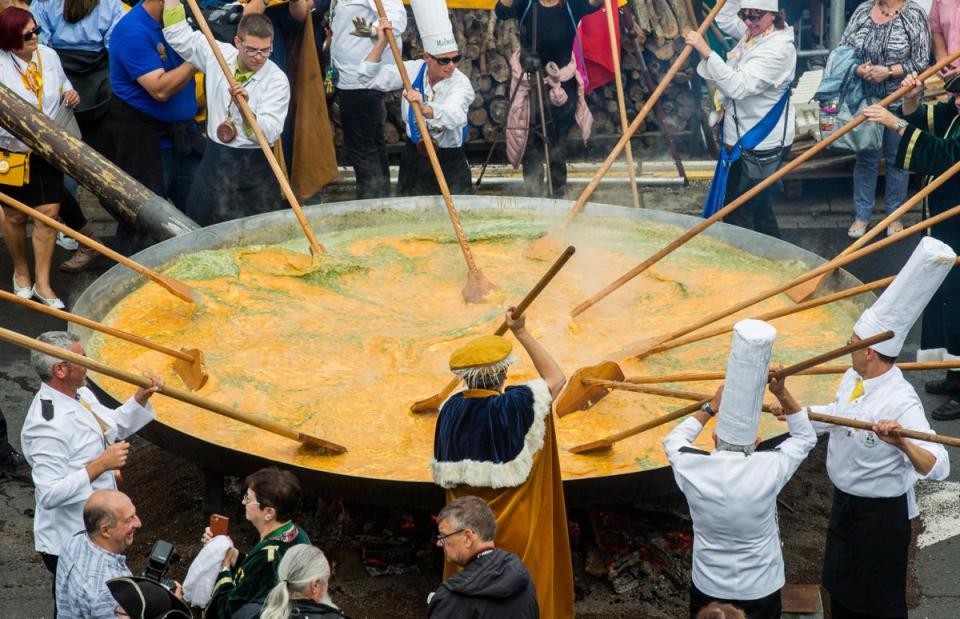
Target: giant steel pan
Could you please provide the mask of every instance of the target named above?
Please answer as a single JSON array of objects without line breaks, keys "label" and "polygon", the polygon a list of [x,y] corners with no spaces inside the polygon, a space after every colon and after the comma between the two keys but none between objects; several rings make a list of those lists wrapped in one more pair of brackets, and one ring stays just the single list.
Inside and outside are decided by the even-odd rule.
[{"label": "giant steel pan", "polygon": [[[160,268],[180,256],[198,251],[257,244],[271,244],[297,238],[302,234],[292,211],[285,210],[222,223],[166,240],[136,255],[135,260],[149,267]],[[443,504],[443,491],[432,483],[364,478],[284,464],[296,472],[307,489],[356,501],[389,506],[428,507]],[[242,474],[271,463],[265,459],[206,441],[157,421],[145,427],[139,434],[166,450],[193,461],[206,470],[227,475]],[[669,466],[641,471],[564,481],[566,497],[571,504],[588,504],[664,493],[675,488]],[[782,261],[799,261],[811,268],[824,262],[823,258],[789,243],[734,226],[719,223],[710,227],[703,234],[767,259]],[[142,278],[127,268],[117,265],[110,269],[85,290],[72,308],[75,313],[101,321],[119,301],[144,283]],[[310,206],[305,209],[312,225],[319,231],[331,231],[330,217],[357,212],[389,209],[443,216],[443,205],[440,197],[416,197],[384,200],[365,200]],[[570,201],[513,197],[461,196],[455,201],[467,220],[472,210],[533,211],[542,214],[545,221],[559,221],[572,205]],[[699,222],[698,218],[673,213],[590,203],[584,212],[591,216],[623,218],[689,229]],[[845,271],[839,271],[821,285],[821,294],[860,284],[858,280]],[[86,343],[91,331],[71,324],[70,329]],[[426,394],[410,394],[411,401]]]}]

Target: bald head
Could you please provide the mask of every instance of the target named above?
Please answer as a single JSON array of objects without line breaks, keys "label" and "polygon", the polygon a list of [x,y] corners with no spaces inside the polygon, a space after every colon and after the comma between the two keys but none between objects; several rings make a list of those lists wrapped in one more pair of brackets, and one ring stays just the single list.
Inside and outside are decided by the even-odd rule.
[{"label": "bald head", "polygon": [[141,524],[133,504],[129,497],[123,493],[115,490],[100,490],[94,492],[88,499],[84,506],[83,515],[85,529],[92,542],[116,554],[123,553],[132,543],[134,534]]}]

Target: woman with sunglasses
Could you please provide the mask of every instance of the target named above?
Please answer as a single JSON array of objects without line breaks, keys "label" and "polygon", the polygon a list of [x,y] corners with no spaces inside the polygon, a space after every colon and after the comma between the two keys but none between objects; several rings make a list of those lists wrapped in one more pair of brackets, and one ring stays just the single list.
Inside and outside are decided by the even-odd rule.
[{"label": "woman with sunglasses", "polygon": [[[724,62],[697,31],[691,31],[685,35],[685,42],[695,48],[702,58],[697,67],[698,74],[716,84],[717,96],[714,103],[721,114],[721,138],[725,148],[715,176],[704,214],[709,215],[758,184],[777,170],[788,152],[794,137],[794,112],[789,103],[790,87],[795,75],[796,57],[793,29],[786,24],[776,0],[729,0],[717,15],[716,22],[724,32],[738,41]],[[727,215],[726,222],[779,238],[779,228],[771,203],[772,186]],[[725,178],[721,170],[729,170]]]},{"label": "woman with sunglasses", "polygon": [[[931,50],[931,38],[928,21],[924,10],[912,0],[869,0],[859,5],[849,19],[840,44],[854,48],[862,62],[856,69],[856,76],[863,80],[865,95],[874,101],[884,98],[898,89],[902,80],[912,72],[921,72],[928,66]],[[883,139],[881,149],[857,152],[853,176],[854,221],[848,230],[848,237],[859,238],[863,236],[869,224],[874,206],[880,159],[885,159],[885,177],[884,206],[887,214],[897,209],[906,198],[909,172],[896,166],[896,157],[901,137],[896,131],[888,127],[883,130]],[[903,229],[903,224],[897,220],[888,226],[887,235],[895,234]],[[898,101],[889,107],[894,113],[900,109],[902,102]]]},{"label": "woman with sunglasses", "polygon": [[[54,118],[62,106],[75,107],[80,99],[64,72],[57,54],[51,49],[39,43],[38,36],[41,31],[31,14],[24,9],[11,7],[0,14],[0,81],[47,116]],[[51,217],[57,216],[64,191],[62,171],[53,166],[4,129],[0,129],[0,191]],[[12,280],[14,294],[25,299],[33,298],[51,307],[62,310],[65,306],[51,287],[50,272],[56,237],[55,230],[35,220],[32,235],[35,279],[31,281],[27,252],[26,215],[4,206],[3,237],[13,259],[14,269]],[[3,180],[7,173],[19,163],[23,156],[28,156],[29,178],[22,181]]]}]

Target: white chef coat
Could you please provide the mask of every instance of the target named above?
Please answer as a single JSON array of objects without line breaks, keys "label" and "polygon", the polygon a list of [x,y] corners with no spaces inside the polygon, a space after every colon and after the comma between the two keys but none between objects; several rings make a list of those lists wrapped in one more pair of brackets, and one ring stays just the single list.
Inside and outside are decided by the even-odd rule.
[{"label": "white chef coat", "polygon": [[[107,444],[126,438],[154,419],[152,406],[142,407],[132,398],[117,409],[110,409],[100,404],[91,390],[85,387],[79,388],[76,400],[43,383],[31,404],[22,427],[21,444],[25,458],[31,466],[36,498],[34,522],[35,547],[37,551],[59,556],[60,549],[74,534],[83,529],[82,512],[85,501],[95,490],[116,489],[114,471],[107,471],[91,482],[85,467],[103,452]],[[43,418],[41,400],[52,400],[54,412],[51,420]],[[107,428],[105,434],[101,429],[97,416]]]},{"label": "white chef coat", "polygon": [[[874,432],[815,422],[814,426],[818,434],[830,434],[827,459],[827,472],[834,485],[845,493],[864,498],[895,497],[907,494],[909,519],[920,514],[912,488],[918,479],[945,480],[949,474],[949,457],[942,444],[914,441],[920,446],[934,454],[937,462],[926,476],[918,473],[904,453],[893,446],[880,440]],[[835,401],[828,405],[809,407],[814,412],[873,423],[883,420],[894,420],[907,429],[933,434],[925,415],[921,402],[913,387],[905,380],[900,369],[895,366],[880,376],[863,381],[864,394],[850,402],[850,398],[859,376],[852,368],[845,373],[838,388]]]},{"label": "white chef coat", "polygon": [[[42,81],[43,85],[42,98],[42,112],[50,118],[55,117],[61,107],[63,93],[74,89],[63,69],[59,57],[53,49],[41,44],[33,58],[36,63],[38,54],[42,63]],[[24,84],[21,73],[25,73],[28,65],[11,52],[0,52],[0,82],[24,99],[36,109],[38,105],[36,94]],[[14,137],[11,133],[0,127],[0,149],[22,153],[30,151],[29,147]]]},{"label": "white chef coat", "polygon": [[[164,38],[181,57],[205,73],[205,89],[207,105],[207,136],[214,142],[233,148],[261,148],[253,134],[247,135],[239,109],[229,94],[229,83],[205,37],[201,32],[192,30],[185,20],[163,28]],[[274,144],[282,132],[290,101],[290,88],[288,78],[276,64],[269,60],[244,84],[249,96],[248,104],[269,144]],[[228,105],[237,131],[237,138],[228,144],[219,140],[216,134],[217,127],[228,117]],[[217,42],[228,66],[234,71],[237,67],[238,49],[226,43]]]},{"label": "white chef coat", "polygon": [[[425,118],[426,124],[431,135],[441,148],[455,148],[463,145],[463,130],[467,122],[467,114],[474,97],[474,91],[469,79],[457,68],[449,77],[432,86],[428,77],[424,75],[423,81],[424,101],[433,111],[433,118]],[[386,65],[364,61],[360,63],[358,74],[363,87],[384,91],[390,91],[403,88],[403,83],[396,65]],[[403,62],[411,82],[415,80],[426,60],[421,59]],[[401,112],[407,137],[411,137],[410,118],[410,106],[406,98],[401,98]]]},{"label": "white chef coat", "polygon": [[[715,51],[697,65],[697,73],[716,84],[721,107],[724,111],[723,142],[731,146],[738,141],[737,128],[734,121],[733,101],[735,101],[740,135],[744,134],[756,125],[779,100],[795,78],[796,54],[793,28],[788,26],[763,36],[753,45],[748,45],[746,24],[739,18],[740,0],[729,0],[717,14],[716,23],[727,34],[739,42],[727,55],[726,63]],[[788,101],[786,114],[782,114],[778,122],[764,140],[754,150],[767,150],[792,144],[795,132],[794,110]],[[785,137],[783,122],[787,123]]]},{"label": "white chef coat", "polygon": [[693,522],[694,535],[692,581],[706,595],[721,599],[750,600],[764,597],[781,588],[785,582],[783,561],[776,512],[776,501],[778,494],[816,443],[816,436],[806,411],[787,416],[790,436],[774,450],[755,452],[748,456],[738,452],[716,451],[709,453],[693,447],[692,442],[704,428],[696,418],[690,417],[673,429],[663,443],[678,485],[686,497]]},{"label": "white chef coat", "polygon": [[[376,26],[379,22],[379,16],[374,0],[334,0],[331,6],[331,16],[330,21],[332,33],[331,52],[331,62],[337,71],[338,77],[336,87],[342,90],[356,90],[369,88],[362,84],[358,71],[359,65],[373,48],[376,41]],[[405,31],[407,23],[407,12],[401,0],[383,0],[384,9],[391,23],[395,37],[400,45],[400,35]],[[370,26],[372,37],[362,37],[351,34],[355,29],[354,20],[361,19]],[[392,54],[388,49],[383,62],[395,66]]]}]

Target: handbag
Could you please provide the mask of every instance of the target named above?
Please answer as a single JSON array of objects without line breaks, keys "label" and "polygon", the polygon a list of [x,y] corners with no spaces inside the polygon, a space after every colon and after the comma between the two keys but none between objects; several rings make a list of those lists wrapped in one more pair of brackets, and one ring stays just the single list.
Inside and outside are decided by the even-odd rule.
[{"label": "handbag", "polygon": [[17,187],[21,187],[30,182],[29,169],[29,161],[30,153],[20,153],[4,150],[0,155],[0,184]]},{"label": "handbag", "polygon": [[759,181],[767,178],[771,176],[779,169],[783,156],[783,146],[775,148],[761,151],[747,149],[743,149],[740,156],[741,164],[741,175],[752,181]]},{"label": "handbag", "polygon": [[[843,152],[856,153],[864,151],[881,150],[883,141],[883,125],[870,121],[865,121],[842,136],[828,146],[828,150]],[[861,115],[864,109],[874,102],[865,98],[855,110],[852,110],[842,98],[834,115],[820,110],[821,139],[825,139],[835,131],[849,123],[855,118]],[[832,115],[832,124],[828,120]],[[831,127],[827,131],[824,127]]]}]

